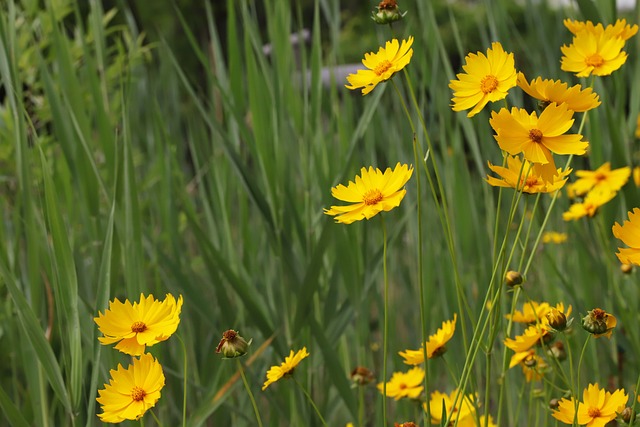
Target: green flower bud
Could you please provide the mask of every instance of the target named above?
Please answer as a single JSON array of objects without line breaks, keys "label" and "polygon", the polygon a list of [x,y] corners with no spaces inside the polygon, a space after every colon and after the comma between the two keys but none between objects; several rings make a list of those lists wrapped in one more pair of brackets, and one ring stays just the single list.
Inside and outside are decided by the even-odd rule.
[{"label": "green flower bud", "polygon": [[237,331],[232,330],[228,330],[223,333],[222,338],[216,349],[216,353],[222,353],[225,358],[233,358],[245,355],[247,352],[252,340],[247,341],[239,335]]},{"label": "green flower bud", "polygon": [[382,0],[376,8],[372,12],[372,19],[378,24],[382,25],[391,23],[397,21],[401,19],[405,16],[407,12],[402,13],[399,9],[396,0]]},{"label": "green flower bud", "polygon": [[512,287],[523,284],[523,279],[522,275],[518,272],[514,271],[508,271],[505,276],[505,279],[507,286]]}]

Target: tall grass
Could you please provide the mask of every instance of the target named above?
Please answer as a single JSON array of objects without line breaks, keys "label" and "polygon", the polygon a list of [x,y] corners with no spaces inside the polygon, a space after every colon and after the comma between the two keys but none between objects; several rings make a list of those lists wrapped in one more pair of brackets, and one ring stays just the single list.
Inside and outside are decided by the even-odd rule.
[{"label": "tall grass", "polygon": [[[297,1],[277,0],[260,3],[228,0],[225,33],[218,27],[214,8],[205,2],[207,37],[202,41],[177,7],[174,13],[199,69],[187,69],[165,39],[149,44],[127,8],[105,11],[97,0],[91,0],[87,17],[73,0],[45,1],[44,9],[26,1],[8,0],[0,13],[0,81],[5,91],[0,110],[0,157],[2,184],[0,355],[0,405],[6,423],[17,426],[98,425],[96,395],[117,365],[129,359],[99,344],[94,318],[114,298],[137,300],[140,294],[182,294],[185,301],[178,333],[186,346],[188,390],[183,390],[182,348],[175,337],[151,350],[162,362],[168,382],[154,411],[165,426],[180,424],[183,394],[187,392],[187,425],[255,425],[254,413],[234,364],[213,353],[223,331],[233,328],[254,342],[243,364],[266,425],[321,425],[302,393],[288,380],[260,392],[266,370],[294,349],[306,347],[312,355],[296,370],[296,378],[309,392],[330,426],[358,421],[359,394],[348,377],[354,366],[368,366],[382,379],[382,235],[377,219],[346,226],[335,223],[321,211],[332,204],[330,187],[350,179],[363,167],[413,163],[412,135],[400,103],[388,82],[366,97],[346,90],[342,79],[321,80],[322,70],[363,57],[344,41],[339,0],[315,0],[309,44],[292,47],[288,35],[301,31],[306,20]],[[435,149],[428,154],[440,165],[460,282],[469,307],[459,308],[452,257],[428,186],[419,195],[410,181],[402,206],[388,213],[390,299],[389,372],[406,370],[396,351],[417,347],[421,339],[416,253],[419,242],[425,248],[422,267],[426,310],[425,329],[431,333],[455,313],[465,318],[443,359],[429,361],[430,389],[448,392],[457,386],[492,274],[498,192],[484,182],[487,159],[497,164],[502,156],[488,124],[488,109],[472,120],[451,111],[449,85],[467,52],[487,49],[491,41],[501,41],[528,77],[574,79],[559,69],[560,46],[571,41],[561,19],[568,17],[611,23],[617,16],[609,1],[579,1],[574,9],[552,10],[537,2],[487,1],[471,3],[402,1],[407,18],[392,28],[397,37],[415,36],[414,56],[408,68]],[[612,340],[591,342],[579,372],[582,386],[591,381],[623,387],[632,395],[640,369],[639,294],[635,275],[620,274],[610,226],[640,204],[639,192],[631,183],[593,219],[565,224],[560,216],[570,203],[561,196],[546,228],[569,233],[569,245],[537,247],[522,293],[528,298],[574,305],[574,332],[568,338],[578,351],[584,339],[578,318],[600,305],[620,319]],[[588,157],[573,160],[575,169],[594,168],[609,160],[616,167],[637,164],[636,118],[640,109],[640,54],[637,40],[628,42],[629,59],[622,69],[594,83],[603,105],[589,114],[584,131],[592,146]],[[473,367],[467,392],[478,392],[487,412],[496,417],[498,389],[506,386],[503,425],[548,425],[554,422],[546,403],[556,392],[542,383],[526,385],[519,370],[509,370],[502,379],[504,326],[499,326],[494,341],[485,341]],[[373,386],[364,389],[366,425],[382,425],[381,395]],[[420,407],[403,401],[390,405],[389,420],[424,422]],[[369,25],[362,36],[371,52],[392,37],[388,29]],[[498,316],[510,311],[512,294],[502,288]],[[415,215],[417,198],[422,199],[422,236]],[[512,242],[517,260],[533,249]],[[541,208],[530,220],[536,233],[543,220]],[[499,220],[500,239],[509,226],[503,213]],[[528,214],[521,203],[515,215],[518,222]],[[501,200],[503,211],[511,199],[505,191]],[[514,89],[514,104],[527,103]],[[637,8],[628,18],[636,23],[640,14]],[[269,57],[262,50],[267,42],[273,47]],[[404,97],[409,88],[396,78]],[[467,343],[459,331],[468,330]]]}]

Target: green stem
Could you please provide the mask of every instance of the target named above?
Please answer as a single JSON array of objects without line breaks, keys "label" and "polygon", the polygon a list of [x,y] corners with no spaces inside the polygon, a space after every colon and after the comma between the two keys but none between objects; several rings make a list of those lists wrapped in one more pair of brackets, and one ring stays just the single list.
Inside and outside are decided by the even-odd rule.
[{"label": "green stem", "polygon": [[243,383],[248,394],[255,414],[258,424],[261,427],[263,426],[259,411],[253,394],[247,381],[243,366],[239,358],[236,358],[237,365],[243,381]]},{"label": "green stem", "polygon": [[[154,419],[158,425],[160,427],[162,427],[163,426],[159,419],[156,415],[153,409],[149,409],[149,411]],[[144,427],[143,420],[144,419],[140,418],[141,424],[142,427]]]},{"label": "green stem", "polygon": [[383,331],[383,396],[382,400],[383,418],[383,424],[385,427],[387,422],[386,413],[387,383],[387,363],[388,341],[388,282],[387,259],[387,230],[383,215],[380,215],[383,235],[383,269],[384,287],[383,296],[384,300],[383,302],[384,306],[383,313],[384,318]]},{"label": "green stem", "polygon": [[183,391],[184,389],[183,396],[183,404],[182,419],[182,423],[183,427],[186,427],[186,419],[187,397],[187,383],[188,363],[186,347],[184,342],[180,335],[176,335],[181,344],[183,352]]},{"label": "green stem", "polygon": [[292,377],[294,381],[298,386],[306,397],[313,408],[322,423],[323,426],[328,427],[328,426],[325,420],[310,395],[306,390],[297,380],[294,375]]}]

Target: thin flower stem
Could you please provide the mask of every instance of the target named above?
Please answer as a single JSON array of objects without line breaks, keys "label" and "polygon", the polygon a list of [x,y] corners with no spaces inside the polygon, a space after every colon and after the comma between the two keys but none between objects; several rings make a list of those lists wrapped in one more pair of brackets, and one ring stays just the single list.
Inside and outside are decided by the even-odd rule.
[{"label": "thin flower stem", "polygon": [[187,353],[185,344],[183,340],[180,335],[176,334],[177,337],[181,344],[183,352],[183,377],[184,375],[183,384],[183,402],[182,423],[183,427],[186,427],[186,418],[187,396],[187,384],[188,362]]},{"label": "thin flower stem", "polygon": [[[639,375],[635,385],[633,402],[631,405],[632,414],[635,414],[635,410],[636,404],[638,401],[638,394],[640,391],[640,375]],[[632,416],[629,421],[628,426],[631,426],[636,421],[634,416]]]},{"label": "thin flower stem", "polygon": [[571,348],[567,335],[563,334],[566,344],[568,360],[569,360],[570,382],[569,386],[571,390],[571,395],[573,399],[574,405],[574,415],[573,426],[577,426],[577,414],[578,402],[577,389],[573,386],[575,386],[575,381],[573,365],[573,360]]},{"label": "thin flower stem", "polygon": [[591,338],[592,334],[588,334],[582,349],[579,360],[578,364],[578,368],[576,374],[576,380],[577,384],[576,389],[579,393],[580,389],[580,375],[581,367],[586,348]]},{"label": "thin flower stem", "polygon": [[244,369],[242,364],[239,358],[236,358],[237,365],[243,381],[243,383],[248,394],[258,423],[259,427],[263,426],[260,414],[255,399],[245,375]]},{"label": "thin flower stem", "polygon": [[292,376],[292,377],[294,381],[298,386],[306,397],[318,416],[323,426],[328,427],[328,426],[325,420],[310,395],[304,387],[299,383],[295,377],[296,376]]},{"label": "thin flower stem", "polygon": [[359,396],[358,403],[358,426],[361,427],[365,427],[364,420],[364,410],[365,412],[364,403],[364,389],[363,385],[358,387],[359,391],[358,396]]},{"label": "thin flower stem", "polygon": [[384,300],[383,302],[384,306],[383,313],[384,318],[383,331],[383,394],[382,398],[383,420],[383,425],[386,426],[387,420],[386,415],[387,381],[387,363],[388,341],[388,282],[387,259],[387,233],[386,224],[384,220],[384,216],[380,214],[383,236],[383,273],[384,287],[383,296]]},{"label": "thin flower stem", "polygon": [[[154,419],[158,425],[159,427],[163,427],[163,425],[158,418],[153,410],[154,409],[149,409],[149,411]],[[144,426],[142,418],[139,420],[141,421],[141,425],[142,427]]]}]

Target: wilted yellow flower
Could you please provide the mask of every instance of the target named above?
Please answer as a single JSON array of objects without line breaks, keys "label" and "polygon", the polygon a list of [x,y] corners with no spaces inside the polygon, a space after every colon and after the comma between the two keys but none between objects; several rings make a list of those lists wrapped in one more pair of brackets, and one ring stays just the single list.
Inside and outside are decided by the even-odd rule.
[{"label": "wilted yellow flower", "polygon": [[116,299],[109,303],[109,307],[103,314],[99,311],[99,317],[93,318],[104,336],[97,339],[104,345],[118,343],[114,348],[124,353],[135,356],[140,355],[145,352],[145,346],[152,346],[157,343],[166,340],[176,331],[180,321],[180,315],[183,302],[182,295],[176,300],[171,294],[167,294],[164,301],[155,300],[152,294],[146,297],[141,293],[139,302],[131,304],[128,299],[123,303]]},{"label": "wilted yellow flower", "polygon": [[104,389],[98,390],[99,396],[96,400],[100,403],[103,411],[98,417],[104,422],[111,423],[118,423],[128,420],[136,420],[142,417],[146,411],[154,406],[161,397],[161,390],[165,383],[165,377],[161,366],[151,354],[144,354],[138,358],[133,358],[133,363],[126,370],[119,364],[116,370],[110,370],[110,377],[109,384],[104,384]]},{"label": "wilted yellow flower", "polygon": [[612,170],[610,162],[606,162],[594,171],[586,170],[577,170],[575,175],[579,178],[575,182],[571,184],[571,189],[575,195],[582,196],[592,190],[599,191],[606,191],[617,192],[625,185],[629,178],[632,170],[628,167],[624,167]]},{"label": "wilted yellow flower", "polygon": [[517,353],[525,352],[539,342],[549,331],[542,325],[531,325],[526,329],[522,335],[516,336],[515,340],[507,337],[504,341],[505,346]]},{"label": "wilted yellow flower", "polygon": [[347,224],[364,219],[369,219],[382,211],[389,211],[398,206],[406,193],[404,186],[411,176],[414,168],[398,163],[394,170],[387,168],[384,173],[376,168],[370,167],[361,169],[361,176],[355,176],[355,182],[350,181],[346,187],[341,184],[332,188],[332,195],[338,199],[353,204],[344,206],[333,206],[329,209],[325,209],[324,214],[335,215],[336,222]]},{"label": "wilted yellow flower", "polygon": [[267,379],[263,385],[262,390],[264,391],[268,386],[286,376],[292,375],[294,370],[302,360],[309,356],[305,346],[304,348],[294,353],[291,349],[289,356],[285,357],[285,361],[278,366],[272,366],[268,371],[266,375]]},{"label": "wilted yellow flower", "polygon": [[625,220],[622,226],[616,222],[612,228],[612,232],[616,238],[621,240],[630,248],[618,248],[617,258],[624,264],[631,264],[640,265],[640,208],[634,208],[633,211],[628,212],[629,221]]},{"label": "wilted yellow flower", "polygon": [[[616,418],[618,413],[622,412],[628,400],[628,396],[623,389],[619,389],[612,393],[604,389],[600,389],[597,383],[588,386],[583,392],[583,400],[577,404],[577,423],[580,425],[586,425],[592,427],[603,427],[610,421]],[[565,398],[559,401],[557,410],[552,413],[553,417],[566,424],[573,425],[576,412],[575,398],[572,396],[570,400]]]},{"label": "wilted yellow flower", "polygon": [[577,77],[587,77],[591,75],[603,76],[608,75],[619,68],[626,62],[627,56],[626,52],[622,51],[626,41],[623,38],[612,36],[603,31],[598,31],[594,32],[587,30],[580,30],[573,38],[572,44],[568,46],[564,45],[560,48],[563,54],[561,61],[561,70],[575,73]]},{"label": "wilted yellow flower", "polygon": [[595,309],[588,311],[588,313],[582,320],[583,329],[593,334],[595,339],[602,336],[611,337],[613,329],[617,326],[617,320],[614,316],[599,308],[595,308]]},{"label": "wilted yellow flower", "polygon": [[559,80],[542,79],[540,76],[529,83],[522,72],[518,72],[517,85],[530,96],[541,101],[545,106],[552,103],[561,104],[566,103],[569,110],[576,112],[583,112],[595,108],[600,105],[599,96],[590,88],[581,89],[581,85],[574,85],[569,88],[567,83],[562,82]]},{"label": "wilted yellow flower", "polygon": [[613,199],[617,193],[604,190],[600,190],[598,191],[590,191],[581,203],[575,203],[570,206],[569,211],[563,212],[563,218],[565,221],[576,220],[585,216],[592,217],[597,213],[598,208]]},{"label": "wilted yellow flower", "polygon": [[604,33],[610,37],[619,37],[626,41],[627,40],[638,32],[638,26],[634,24],[633,26],[626,23],[626,19],[618,19],[614,25],[608,25],[605,29],[601,23],[595,25],[590,21],[581,21],[566,19],[563,22],[569,31],[575,35],[584,30],[585,30],[594,34],[599,34]]},{"label": "wilted yellow flower", "polygon": [[471,109],[467,116],[472,117],[482,110],[489,101],[494,102],[505,98],[509,90],[516,85],[516,71],[513,53],[506,53],[499,42],[494,42],[487,52],[486,57],[482,52],[470,53],[465,58],[466,64],[462,67],[465,73],[456,74],[457,80],[451,80],[449,87],[454,91],[452,111],[461,111]]},{"label": "wilted yellow flower", "polygon": [[361,61],[367,69],[357,71],[356,74],[350,74],[347,78],[349,85],[344,85],[349,89],[353,90],[362,88],[362,95],[366,95],[374,89],[378,83],[388,80],[397,72],[403,69],[410,62],[413,52],[412,45],[414,38],[410,36],[407,40],[402,40],[401,46],[397,39],[387,41],[385,47],[380,47],[377,53],[365,53],[365,58]]},{"label": "wilted yellow flower", "polygon": [[[438,329],[436,333],[429,336],[429,339],[426,343],[426,348],[427,358],[431,359],[440,355],[446,351],[445,345],[454,335],[457,318],[457,314],[455,312],[454,315],[453,320],[449,320],[442,323],[442,327]],[[408,350],[398,353],[405,359],[404,363],[411,365],[417,365],[424,362],[424,352],[422,348],[415,350]]]},{"label": "wilted yellow flower", "polygon": [[[390,381],[386,383],[386,396],[398,400],[402,398],[406,398],[417,399],[420,395],[424,387],[421,385],[424,379],[424,371],[418,367],[414,367],[405,373],[401,372],[394,372]],[[381,393],[384,393],[384,383],[379,383],[377,387]]]},{"label": "wilted yellow flower", "polygon": [[542,239],[543,243],[549,243],[560,244],[566,242],[569,236],[565,233],[558,232],[552,231],[548,231],[543,234]]},{"label": "wilted yellow flower", "polygon": [[471,421],[473,426],[475,410],[473,394],[469,394],[457,400],[457,405],[453,407],[459,390],[455,389],[449,395],[436,391],[431,394],[429,406],[432,424],[440,425],[443,420],[450,416],[449,421],[454,425],[459,418],[458,425],[467,425],[462,423],[466,421]]},{"label": "wilted yellow flower", "polygon": [[553,177],[551,182],[544,179],[543,174],[542,165],[524,160],[524,167],[519,156],[507,156],[507,167],[497,166],[488,162],[488,167],[495,173],[501,177],[500,179],[487,175],[486,181],[492,186],[507,187],[517,189],[529,194],[544,193],[552,192],[562,188],[565,184],[572,169],[570,168],[563,171],[559,167]]}]

